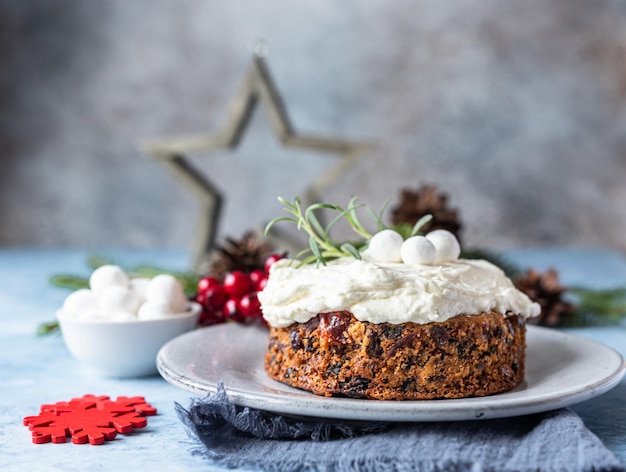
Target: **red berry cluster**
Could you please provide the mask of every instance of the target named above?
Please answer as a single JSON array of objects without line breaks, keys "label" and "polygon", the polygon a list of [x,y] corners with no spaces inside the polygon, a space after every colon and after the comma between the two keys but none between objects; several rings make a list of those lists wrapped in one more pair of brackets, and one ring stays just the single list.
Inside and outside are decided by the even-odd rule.
[{"label": "red berry cluster", "polygon": [[223,323],[229,320],[242,323],[248,323],[258,321],[265,324],[257,295],[266,285],[271,265],[286,256],[282,254],[272,254],[266,259],[264,270],[258,269],[254,270],[249,273],[237,270],[227,273],[222,281],[210,276],[204,277],[199,280],[195,301],[201,305],[203,309],[199,322],[201,326],[208,326]]}]

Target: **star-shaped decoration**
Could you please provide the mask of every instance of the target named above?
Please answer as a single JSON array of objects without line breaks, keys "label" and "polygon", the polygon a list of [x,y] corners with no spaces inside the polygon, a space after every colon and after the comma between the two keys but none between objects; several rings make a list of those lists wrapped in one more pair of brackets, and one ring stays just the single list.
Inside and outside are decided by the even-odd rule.
[{"label": "star-shaped decoration", "polygon": [[352,141],[296,133],[286,112],[284,104],[272,80],[264,59],[264,55],[257,52],[253,56],[240,90],[233,100],[224,125],[219,133],[176,137],[146,143],[142,148],[164,165],[194,193],[201,205],[200,221],[193,256],[194,270],[199,271],[208,258],[214,246],[223,203],[223,195],[216,186],[184,157],[191,153],[206,152],[237,148],[257,105],[263,107],[273,130],[282,144],[286,147],[305,149],[326,153],[333,153],[341,157],[338,164],[314,181],[304,192],[302,196],[303,203],[309,204],[317,201],[325,189],[342,175],[371,145]]}]

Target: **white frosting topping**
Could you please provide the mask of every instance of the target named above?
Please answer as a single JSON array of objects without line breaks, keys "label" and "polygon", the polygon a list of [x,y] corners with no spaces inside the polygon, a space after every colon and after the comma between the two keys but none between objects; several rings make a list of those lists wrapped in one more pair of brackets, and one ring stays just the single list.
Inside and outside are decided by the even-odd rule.
[{"label": "white frosting topping", "polygon": [[411,265],[399,263],[376,263],[346,258],[336,260],[324,266],[311,265],[297,268],[286,260],[279,261],[273,265],[267,285],[258,295],[265,319],[274,327],[285,327],[297,322],[304,323],[319,313],[348,310],[359,320],[377,323],[386,322],[396,324],[411,322],[423,324],[431,322],[441,322],[460,314],[474,314],[496,312],[504,314],[510,312],[527,318],[539,315],[541,307],[518,290],[500,268],[484,260],[458,260],[435,265]]}]

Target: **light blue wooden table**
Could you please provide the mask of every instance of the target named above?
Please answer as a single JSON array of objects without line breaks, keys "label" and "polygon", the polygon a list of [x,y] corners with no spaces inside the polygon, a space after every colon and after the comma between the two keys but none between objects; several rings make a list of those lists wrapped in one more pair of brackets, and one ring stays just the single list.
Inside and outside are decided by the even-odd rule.
[{"label": "light blue wooden table", "polygon": [[[129,267],[145,263],[172,269],[185,269],[188,261],[183,251],[58,250],[0,249],[0,469],[4,471],[43,470],[50,471],[83,470],[218,470],[189,452],[192,445],[174,411],[174,401],[187,406],[192,394],[174,387],[159,377],[120,380],[96,376],[76,362],[67,351],[60,336],[36,337],[34,332],[40,323],[53,320],[55,311],[68,293],[50,285],[48,281],[51,274],[66,273],[88,275],[87,257],[94,254],[114,258],[115,262]],[[148,427],[130,435],[118,435],[115,440],[98,447],[68,443],[36,445],[32,444],[29,430],[22,425],[22,417],[37,414],[40,405],[82,396],[87,393],[116,397],[141,395],[158,410],[158,416],[148,418]],[[523,267],[529,266],[541,269],[555,266],[565,284],[602,288],[626,285],[626,258],[613,252],[590,250],[518,250],[505,252],[511,261]],[[626,464],[626,379],[614,389],[599,398],[577,405],[573,408],[584,420],[587,426]],[[598,327],[569,330],[578,335],[588,337],[607,344],[626,356],[626,323],[616,327]]]}]

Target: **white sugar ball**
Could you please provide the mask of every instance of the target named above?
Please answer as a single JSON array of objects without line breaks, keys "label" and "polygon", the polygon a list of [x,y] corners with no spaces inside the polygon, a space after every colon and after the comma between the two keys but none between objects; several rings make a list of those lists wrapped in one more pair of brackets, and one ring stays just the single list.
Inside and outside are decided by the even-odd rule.
[{"label": "white sugar ball", "polygon": [[435,263],[439,263],[456,260],[459,258],[461,251],[460,244],[454,234],[446,230],[441,229],[430,232],[425,237],[432,242],[436,248],[437,252]]},{"label": "white sugar ball", "polygon": [[404,241],[401,247],[401,253],[402,261],[406,264],[412,265],[425,264],[431,264],[435,261],[436,255],[436,249],[433,243],[424,237],[422,236],[414,236]]},{"label": "white sugar ball", "polygon": [[170,311],[168,304],[162,301],[145,301],[140,307],[138,311],[137,317],[139,320],[143,320],[160,319],[171,315]]},{"label": "white sugar ball", "polygon": [[146,300],[146,290],[149,283],[151,279],[149,278],[139,277],[141,278],[134,278],[130,279],[130,286],[131,290],[135,293],[142,303]]},{"label": "white sugar ball", "polygon": [[62,307],[62,312],[67,315],[73,317],[81,317],[82,314],[86,312],[97,311],[99,307],[98,297],[90,289],[80,289],[73,292],[66,297]]},{"label": "white sugar ball", "polygon": [[133,314],[137,312],[140,304],[140,300],[134,292],[130,288],[117,285],[112,285],[102,290],[99,301],[100,311],[107,316],[111,316],[115,313],[120,312],[125,312]]},{"label": "white sugar ball", "polygon": [[146,300],[149,302],[161,302],[168,306],[170,313],[179,313],[185,311],[187,307],[187,302],[182,285],[174,276],[167,274],[161,274],[154,277],[146,286]]},{"label": "white sugar ball", "polygon": [[95,270],[91,275],[89,281],[90,287],[96,294],[100,294],[104,289],[110,286],[116,286],[129,287],[129,280],[128,276],[120,267],[113,265],[103,265]]},{"label": "white sugar ball", "polygon": [[395,231],[390,229],[386,229],[374,234],[370,240],[367,250],[367,255],[373,262],[400,262],[401,258],[400,249],[403,243],[403,239],[401,235]]}]

